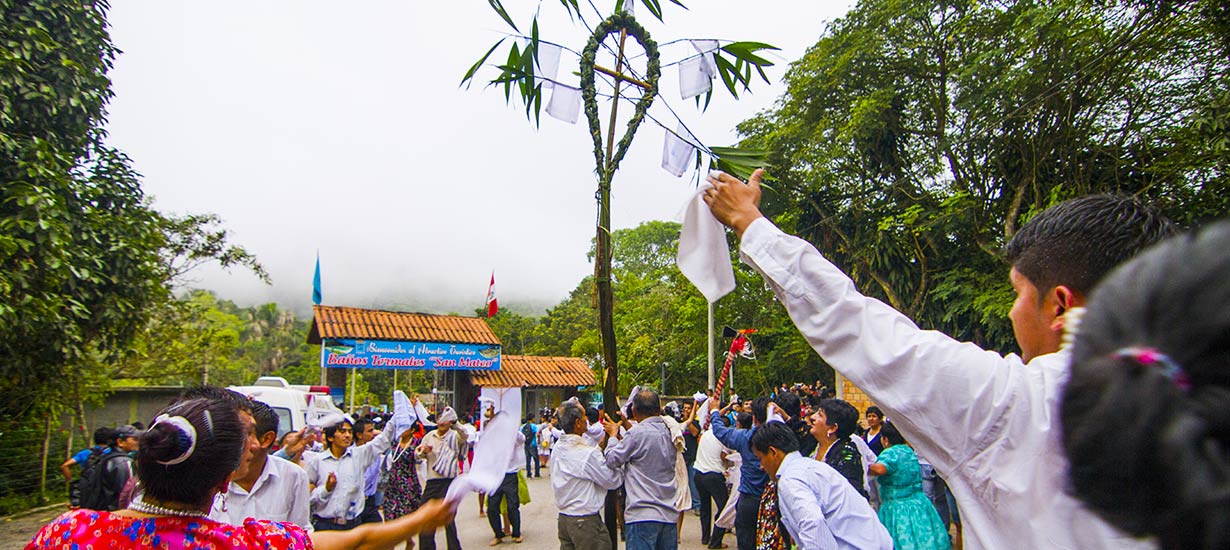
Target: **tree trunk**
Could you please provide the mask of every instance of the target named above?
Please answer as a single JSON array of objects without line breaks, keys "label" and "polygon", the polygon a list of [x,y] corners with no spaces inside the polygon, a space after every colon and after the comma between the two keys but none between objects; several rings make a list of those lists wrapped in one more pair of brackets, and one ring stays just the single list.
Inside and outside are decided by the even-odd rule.
[{"label": "tree trunk", "polygon": [[45,431],[44,438],[41,449],[41,463],[39,493],[39,500],[40,504],[46,503],[47,499],[46,493],[47,473],[47,466],[49,454],[49,449],[51,437],[51,413],[45,414]]}]

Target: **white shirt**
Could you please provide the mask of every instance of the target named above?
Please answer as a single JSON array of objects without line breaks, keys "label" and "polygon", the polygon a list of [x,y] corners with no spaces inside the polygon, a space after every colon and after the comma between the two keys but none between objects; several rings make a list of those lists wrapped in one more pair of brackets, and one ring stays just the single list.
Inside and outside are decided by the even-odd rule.
[{"label": "white shirt", "polygon": [[722,473],[726,470],[722,459],[731,452],[713,435],[712,430],[706,429],[700,437],[695,461],[693,466],[696,473]]},{"label": "white shirt", "polygon": [[920,330],[910,319],[880,301],[861,295],[850,279],[806,241],[785,234],[762,217],[748,227],[741,240],[741,257],[764,276],[802,334],[826,362],[869,395],[894,422],[917,450],[928,457],[947,482],[960,505],[966,548],[1097,549],[1153,548],[1152,542],[1133,539],[1105,523],[1064,491],[1067,462],[1062,455],[1057,404],[1068,375],[1068,350],[1037,357],[1026,366],[1017,355],[1002,356],[937,332]]},{"label": "white shirt", "polygon": [[[368,444],[348,447],[341,457],[336,457],[328,450],[305,461],[304,466],[308,476],[308,481],[315,486],[310,499],[313,514],[325,518],[351,520],[358,517],[364,510],[365,500],[364,490],[365,470],[373,463],[381,458],[383,454],[391,445],[394,429],[385,429]],[[335,473],[337,481],[334,491],[328,491],[326,486],[329,473]]]},{"label": "white shirt", "polygon": [[[313,529],[310,519],[309,500],[309,486],[307,473],[296,464],[271,455],[267,457],[262,471],[252,486],[251,491],[245,490],[235,482],[230,482],[225,500],[220,495],[215,498],[209,517],[218,522],[241,526],[246,518],[293,523],[309,531]],[[225,501],[226,512],[221,510]]]},{"label": "white shirt", "polygon": [[588,424],[587,431],[581,437],[586,444],[595,446],[599,444],[603,434],[605,432],[603,424],[600,422],[596,422],[592,424]]},{"label": "white shirt", "polygon": [[551,483],[560,514],[567,516],[586,516],[595,514],[603,507],[607,491],[618,487],[622,482],[622,476],[620,472],[607,466],[602,452],[595,446],[585,443],[581,435],[566,434],[559,439],[553,452],[550,467]]},{"label": "white shirt", "polygon": [[778,500],[782,521],[792,538],[801,550],[893,550],[894,541],[866,500],[849,483],[842,475],[826,463],[804,457],[796,451],[785,455],[777,473]]}]

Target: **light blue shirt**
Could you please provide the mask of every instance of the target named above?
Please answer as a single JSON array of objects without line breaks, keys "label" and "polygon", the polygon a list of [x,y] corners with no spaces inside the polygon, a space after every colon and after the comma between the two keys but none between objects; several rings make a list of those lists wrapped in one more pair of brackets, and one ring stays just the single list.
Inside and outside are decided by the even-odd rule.
[{"label": "light blue shirt", "polygon": [[785,527],[800,550],[893,550],[893,540],[868,503],[841,474],[826,463],[805,457],[796,451],[785,456],[777,472],[778,507]]}]

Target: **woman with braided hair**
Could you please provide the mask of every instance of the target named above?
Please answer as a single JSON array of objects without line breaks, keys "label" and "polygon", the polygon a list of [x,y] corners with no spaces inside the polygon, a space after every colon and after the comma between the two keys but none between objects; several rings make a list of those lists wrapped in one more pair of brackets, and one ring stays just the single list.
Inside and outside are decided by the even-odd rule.
[{"label": "woman with braided hair", "polygon": [[1069,481],[1072,493],[1110,523],[1134,535],[1154,537],[1162,549],[1230,549],[1230,251],[1230,223],[1223,222],[1165,241],[1116,269],[1095,291],[1072,340],[1071,376],[1060,402],[1064,450],[1070,462]]},{"label": "woman with braided hair", "polygon": [[246,413],[228,399],[193,398],[181,401],[163,410],[140,439],[141,452],[135,464],[141,491],[126,509],[112,512],[77,509],[64,514],[42,528],[25,550],[92,548],[96,550],[138,548],[167,550],[260,549],[280,550],[299,549],[338,550],[345,548],[372,550],[390,549],[419,531],[441,525],[452,519],[452,509],[441,501],[428,502],[413,513],[391,522],[362,525],[354,530],[307,533],[299,525],[247,518],[241,526],[220,523],[207,518],[216,494],[226,491],[240,460],[253,423],[242,418]]}]

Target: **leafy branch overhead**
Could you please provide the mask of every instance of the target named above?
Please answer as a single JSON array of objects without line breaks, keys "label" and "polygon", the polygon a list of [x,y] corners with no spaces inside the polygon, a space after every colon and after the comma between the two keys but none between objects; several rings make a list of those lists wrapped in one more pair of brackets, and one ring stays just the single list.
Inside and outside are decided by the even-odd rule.
[{"label": "leafy branch overhead", "polygon": [[[467,70],[460,83],[468,88],[473,83],[479,71],[490,62],[502,44],[510,42],[503,63],[494,66],[501,72],[487,82],[489,86],[503,87],[506,100],[511,101],[514,90],[525,109],[527,117],[539,122],[543,98],[543,80],[537,71],[540,44],[555,44],[541,40],[537,14],[532,19],[528,36],[522,32],[499,0],[489,0],[489,4],[512,30],[512,35],[498,40]],[[737,98],[740,92],[748,92],[757,76],[765,83],[770,82],[764,68],[774,66],[773,62],[762,56],[761,52],[779,50],[770,44],[751,41],[728,42],[711,52],[719,78],[731,96]],[[584,20],[579,2],[572,0],[560,0],[573,21]],[[659,20],[663,20],[662,3],[656,0],[639,0],[643,6]],[[624,0],[617,0],[615,13],[624,12]],[[669,2],[686,9],[679,0]],[[710,93],[705,96],[704,107],[708,106]],[[594,14],[601,19],[603,14]],[[697,53],[689,58],[702,55]]]}]

